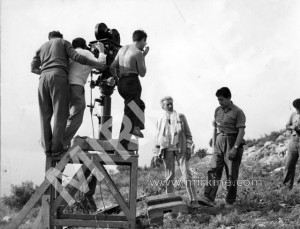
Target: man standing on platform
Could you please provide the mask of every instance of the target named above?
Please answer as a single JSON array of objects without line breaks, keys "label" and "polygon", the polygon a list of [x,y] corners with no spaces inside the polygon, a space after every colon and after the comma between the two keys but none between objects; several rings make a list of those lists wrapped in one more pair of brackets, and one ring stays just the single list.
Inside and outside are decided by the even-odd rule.
[{"label": "man standing on platform", "polygon": [[[288,122],[285,129],[293,131],[292,132],[292,134],[291,139],[288,146],[288,151],[286,163],[285,168],[285,174],[283,183],[288,186],[289,190],[293,188],[295,173],[296,165],[299,157],[300,151],[300,98],[297,99],[293,101],[293,105],[296,111],[292,113]],[[299,175],[298,183],[300,183],[300,177]]]},{"label": "man standing on platform", "polygon": [[[115,78],[117,76],[115,68],[119,65],[120,77],[118,83],[118,92],[124,99],[125,106],[124,111],[124,115],[130,120],[132,127],[129,133],[138,137],[142,138],[144,137],[141,131],[144,127],[144,115],[145,105],[141,98],[142,87],[138,76],[144,77],[146,73],[145,57],[149,51],[149,47],[145,48],[146,44],[147,35],[144,31],[140,30],[136,30],[133,34],[133,44],[124,46],[119,50],[117,55],[110,67],[112,73]],[[136,111],[136,112],[130,107],[127,105],[133,100],[138,107],[140,112]],[[125,123],[122,124],[121,135],[124,128]],[[138,112],[138,115],[135,113]]]},{"label": "man standing on platform", "polygon": [[[64,143],[68,148],[71,144],[71,141],[80,127],[82,123],[86,106],[85,95],[85,86],[88,77],[92,70],[92,67],[87,65],[83,65],[75,61],[71,60],[69,66],[69,74],[68,78],[69,86],[69,106],[70,112],[69,117],[67,121],[66,131],[64,139]],[[81,38],[77,38],[72,41],[72,45],[76,52],[90,59],[98,62],[104,65],[106,64],[106,56],[104,53],[104,45],[100,42],[96,43],[95,46],[99,52],[98,60],[93,53],[88,50],[85,39]]]},{"label": "man standing on platform", "polygon": [[[69,42],[63,39],[63,35],[57,31],[51,31],[48,36],[49,40],[40,47],[33,58],[31,65],[31,72],[40,75],[38,94],[39,102],[41,126],[41,143],[47,156],[57,156],[67,151],[63,142],[69,110],[68,87],[69,58],[82,64],[87,65],[104,70],[106,66],[99,62],[90,59],[77,53]],[[53,132],[51,126],[51,121],[53,115],[54,119]]]},{"label": "man standing on platform", "polygon": [[220,106],[216,108],[214,116],[213,126],[214,126],[212,141],[213,153],[210,168],[207,173],[208,177],[206,186],[204,188],[204,195],[198,202],[203,205],[210,206],[214,206],[215,199],[220,181],[222,177],[223,169],[225,167],[227,178],[226,184],[227,186],[227,195],[225,201],[225,207],[232,207],[237,195],[237,183],[239,171],[239,167],[242,159],[245,130],[245,126],[246,118],[244,112],[231,101],[231,93],[228,87],[221,87],[216,93]]},{"label": "man standing on platform", "polygon": [[189,164],[188,160],[190,159],[193,149],[193,142],[191,132],[185,116],[182,114],[176,112],[173,108],[173,101],[172,97],[168,96],[161,99],[161,107],[165,110],[164,114],[160,117],[157,123],[157,131],[155,141],[155,156],[154,161],[156,162],[158,157],[162,158],[164,162],[165,168],[166,183],[167,185],[166,189],[166,193],[173,193],[174,191],[175,165],[175,160],[180,168],[186,188],[190,204],[197,205],[197,198],[194,183],[192,179],[192,175],[189,168]]}]

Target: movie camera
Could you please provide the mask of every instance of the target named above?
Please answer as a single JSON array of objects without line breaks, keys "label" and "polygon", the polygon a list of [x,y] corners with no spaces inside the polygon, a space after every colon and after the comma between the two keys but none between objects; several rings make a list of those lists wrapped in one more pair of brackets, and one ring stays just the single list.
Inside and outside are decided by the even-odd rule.
[{"label": "movie camera", "polygon": [[[119,50],[122,46],[120,44],[120,36],[119,32],[115,29],[109,29],[105,23],[100,23],[95,26],[95,34],[96,40],[94,41],[89,42],[88,49],[89,50],[93,53],[96,58],[98,58],[99,54],[99,52],[97,48],[94,47],[97,42],[101,42],[104,46],[104,52],[106,56],[106,65],[110,65],[114,60]],[[91,81],[91,87],[93,88],[96,86],[100,87],[101,94],[110,95],[114,92],[113,91],[115,85],[112,85],[111,82],[107,81],[112,76],[110,72],[109,68],[108,68],[101,72],[99,71],[93,71],[93,73],[99,75],[98,79],[94,81]]]},{"label": "movie camera", "polygon": [[[100,104],[101,110],[100,115],[96,115],[99,121],[98,139],[111,139],[112,126],[111,105],[111,95],[113,94],[114,88],[116,85],[117,79],[113,79],[109,67],[108,67],[103,71],[92,70],[92,74],[98,75],[97,80],[91,80],[90,87],[92,88],[99,87],[101,93],[100,98],[95,99],[94,103],[92,105],[92,98],[90,105],[88,105],[92,116],[94,106],[96,102]],[[109,29],[105,23],[100,23],[95,26],[95,34],[96,40],[89,43],[88,49],[98,58],[99,52],[95,45],[97,42],[101,42],[104,46],[104,52],[106,55],[106,65],[110,66],[114,60],[119,50],[122,46],[120,44],[120,36],[119,32],[115,29]],[[117,69],[117,75],[119,74]]]}]

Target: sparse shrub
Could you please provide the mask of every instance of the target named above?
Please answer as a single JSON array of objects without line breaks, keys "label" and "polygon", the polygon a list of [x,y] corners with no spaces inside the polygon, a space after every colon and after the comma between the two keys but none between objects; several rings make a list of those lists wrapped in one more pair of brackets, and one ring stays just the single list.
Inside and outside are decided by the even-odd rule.
[{"label": "sparse shrub", "polygon": [[197,156],[201,159],[207,156],[207,151],[209,151],[205,148],[206,149],[198,149],[195,153],[196,157]]},{"label": "sparse shrub", "polygon": [[[19,185],[11,185],[11,195],[9,196],[4,196],[3,199],[4,204],[8,206],[10,209],[18,211],[21,210],[28,200],[29,200],[36,190],[37,188],[37,186],[34,187],[34,185],[32,181],[26,181]],[[38,205],[41,205],[41,201],[40,202],[39,200]]]}]

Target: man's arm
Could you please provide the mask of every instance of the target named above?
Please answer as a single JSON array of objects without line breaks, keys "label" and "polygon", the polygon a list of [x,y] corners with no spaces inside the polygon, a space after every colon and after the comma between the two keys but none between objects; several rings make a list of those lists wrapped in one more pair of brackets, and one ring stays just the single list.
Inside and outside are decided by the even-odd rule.
[{"label": "man's arm", "polygon": [[112,75],[116,80],[117,77],[116,68],[119,64],[119,52],[121,51],[119,51],[116,56],[114,60],[110,66],[110,71]]},{"label": "man's arm", "polygon": [[137,66],[139,74],[142,77],[144,77],[146,73],[146,69],[145,60],[144,56],[142,52],[138,52],[136,56]]},{"label": "man's arm", "polygon": [[241,144],[243,140],[245,133],[245,128],[239,128],[239,130],[234,146],[235,146],[239,147]]},{"label": "man's arm", "polygon": [[181,118],[184,125],[184,129],[186,131],[184,132],[187,142],[187,148],[191,149],[193,145],[192,135],[186,118],[183,114],[181,114]]},{"label": "man's arm", "polygon": [[71,43],[65,40],[63,40],[65,48],[66,51],[69,57],[73,60],[79,63],[84,65],[88,65],[96,68],[102,70],[104,70],[106,67],[107,66],[102,63],[94,60],[92,60],[82,55],[78,54],[71,44]]},{"label": "man's arm", "polygon": [[41,70],[40,68],[41,64],[39,56],[39,49],[36,53],[36,54],[33,58],[32,62],[31,63],[31,72],[39,75],[41,74]]},{"label": "man's arm", "polygon": [[237,150],[240,146],[243,140],[243,138],[245,134],[245,128],[246,118],[242,110],[240,110],[237,116],[236,127],[238,130],[238,134],[235,143],[229,153],[229,158],[230,160],[234,160],[236,156]]},{"label": "man's arm", "polygon": [[295,126],[294,126],[292,121],[294,113],[293,115],[292,113],[286,125],[286,130],[291,130],[291,131],[295,129]]}]

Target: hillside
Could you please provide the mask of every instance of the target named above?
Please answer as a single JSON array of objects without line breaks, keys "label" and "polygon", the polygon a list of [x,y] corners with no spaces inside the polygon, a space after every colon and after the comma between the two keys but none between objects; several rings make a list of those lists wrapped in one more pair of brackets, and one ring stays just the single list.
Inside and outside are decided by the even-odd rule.
[{"label": "hillside", "polygon": [[[245,181],[243,185],[238,188],[238,198],[234,207],[230,209],[226,209],[222,200],[226,194],[226,187],[220,186],[217,196],[216,205],[214,208],[200,206],[196,207],[189,206],[189,214],[184,214],[174,215],[167,213],[164,217],[164,228],[263,228],[288,227],[300,225],[300,184],[296,183],[292,191],[287,190],[282,184],[283,176],[283,168],[287,150],[286,149],[289,139],[289,134],[283,131],[275,132],[255,140],[247,140],[240,170],[240,175],[239,180]],[[162,165],[154,168],[149,167],[139,168],[137,197],[141,197],[137,205],[137,228],[157,228],[158,225],[149,225],[147,215],[147,207],[142,197],[164,193],[166,187],[156,184],[152,181],[164,180],[164,169]],[[193,174],[193,179],[198,180],[205,180],[208,167],[211,155],[206,155],[206,149],[199,149],[192,157],[190,161],[190,167]],[[98,209],[106,209],[117,204],[104,184],[98,185],[95,197]],[[129,171],[127,167],[119,167],[120,172],[116,174],[111,175],[125,199],[128,199]],[[0,215],[0,227],[5,228],[6,223],[1,220],[6,215],[12,216],[16,214],[5,207],[1,207]],[[187,197],[184,186],[176,186],[176,193],[182,197],[187,203]],[[30,228],[38,210],[36,209],[21,228]],[[197,188],[197,194],[199,198],[203,193],[203,188],[200,184]],[[180,179],[180,172],[176,167],[176,178]],[[296,172],[296,178],[300,173],[300,169],[298,165]],[[120,215],[123,214],[117,211],[111,214],[116,214]],[[71,206],[67,211],[74,211]],[[225,180],[225,171],[223,177]]]}]

